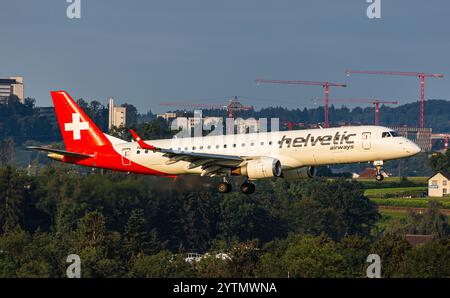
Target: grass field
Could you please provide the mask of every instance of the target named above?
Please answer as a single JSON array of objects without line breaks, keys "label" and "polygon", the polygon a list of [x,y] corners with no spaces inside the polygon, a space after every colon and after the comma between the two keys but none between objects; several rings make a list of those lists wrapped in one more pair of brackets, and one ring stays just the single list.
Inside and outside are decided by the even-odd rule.
[{"label": "grass field", "polygon": [[[389,177],[385,178],[382,182],[379,182],[375,180],[375,177],[371,178],[357,178],[356,180],[363,183],[366,182],[374,182],[382,184],[385,183],[390,183],[394,182],[395,183],[399,183],[401,182],[401,178],[399,177]],[[417,184],[426,184],[428,179],[428,177],[407,177],[407,180],[413,182]]]},{"label": "grass field", "polygon": [[381,218],[376,224],[377,227],[383,230],[387,228],[388,226],[392,225],[393,222],[406,218],[406,214],[405,212],[393,211],[380,211],[379,213],[381,214]]},{"label": "grass field", "polygon": [[415,186],[413,187],[402,187],[384,188],[366,189],[364,193],[366,196],[371,197],[383,197],[386,195],[390,195],[392,194],[393,196],[410,193],[420,193],[428,191],[426,186]]},{"label": "grass field", "polygon": [[390,198],[386,199],[380,198],[371,198],[371,201],[377,205],[382,206],[408,207],[413,208],[426,208],[429,201],[433,200],[437,201],[441,203],[443,209],[450,209],[450,198],[440,198],[438,199],[425,197],[427,198]]}]

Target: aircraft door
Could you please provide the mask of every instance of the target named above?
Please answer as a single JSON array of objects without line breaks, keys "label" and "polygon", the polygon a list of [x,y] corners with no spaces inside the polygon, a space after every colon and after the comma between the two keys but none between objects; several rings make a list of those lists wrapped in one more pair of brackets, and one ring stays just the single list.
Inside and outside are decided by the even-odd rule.
[{"label": "aircraft door", "polygon": [[371,147],[371,133],[369,132],[366,132],[362,133],[362,148],[365,150],[369,150]]},{"label": "aircraft door", "polygon": [[130,155],[131,151],[131,149],[129,148],[125,148],[123,149],[122,150],[122,164],[126,166],[131,165]]}]

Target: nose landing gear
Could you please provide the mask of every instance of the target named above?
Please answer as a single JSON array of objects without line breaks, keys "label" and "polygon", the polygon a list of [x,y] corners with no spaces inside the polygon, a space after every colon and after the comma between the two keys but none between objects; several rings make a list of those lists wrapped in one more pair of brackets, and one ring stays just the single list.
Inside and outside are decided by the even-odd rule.
[{"label": "nose landing gear", "polygon": [[373,163],[376,169],[376,180],[378,181],[382,181],[384,178],[382,170],[383,162],[384,161],[374,161]]}]

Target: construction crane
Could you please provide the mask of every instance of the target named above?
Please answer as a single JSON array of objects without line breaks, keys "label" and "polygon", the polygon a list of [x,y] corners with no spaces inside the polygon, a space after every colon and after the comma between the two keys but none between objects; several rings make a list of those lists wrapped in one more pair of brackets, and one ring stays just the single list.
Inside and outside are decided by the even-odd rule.
[{"label": "construction crane", "polygon": [[283,120],[280,120],[280,123],[286,126],[288,130],[293,130],[294,126],[304,126],[304,123],[299,122],[295,122]]},{"label": "construction crane", "polygon": [[330,99],[330,101],[334,102],[338,102],[367,103],[371,103],[375,105],[375,125],[379,126],[379,105],[382,104],[398,104],[398,101],[391,101],[378,99],[362,98],[364,99],[358,98],[340,98],[338,99]]},{"label": "construction crane", "polygon": [[233,118],[233,113],[239,111],[248,110],[252,110],[254,106],[245,106],[240,103],[237,98],[237,96],[234,96],[229,98],[228,104],[224,105],[225,104],[212,104],[194,103],[172,102],[161,102],[160,104],[161,106],[165,106],[182,107],[189,108],[210,109],[226,109],[228,113],[228,118]]},{"label": "construction crane", "polygon": [[[221,104],[213,104],[191,103],[167,102],[160,103],[160,105],[165,106],[173,106],[184,107],[204,109],[226,109],[228,113],[228,118],[233,119],[233,113],[238,111],[253,110],[253,106],[247,106],[243,105],[238,101],[237,96],[229,97],[228,104],[225,105]],[[235,127],[226,123],[228,128],[227,133],[232,134]]]},{"label": "construction crane", "polygon": [[420,78],[420,127],[423,128],[424,126],[424,93],[425,77],[436,78],[443,78],[444,74],[437,74],[418,72],[412,72],[390,71],[374,71],[354,70],[346,70],[347,76],[354,74],[364,74],[381,75],[404,76],[412,76]]},{"label": "construction crane", "polygon": [[324,88],[325,96],[325,105],[324,126],[325,128],[329,127],[328,113],[329,95],[329,87],[347,87],[347,85],[346,84],[327,82],[329,81],[311,81],[289,80],[275,80],[261,79],[257,79],[254,81],[258,84],[264,83],[281,84],[285,84],[308,85],[316,85],[321,86]]}]

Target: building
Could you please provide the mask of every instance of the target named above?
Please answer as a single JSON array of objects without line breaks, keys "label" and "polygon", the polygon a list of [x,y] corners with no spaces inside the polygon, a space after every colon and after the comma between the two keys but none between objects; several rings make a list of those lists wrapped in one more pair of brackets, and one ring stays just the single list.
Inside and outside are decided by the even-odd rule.
[{"label": "building", "polygon": [[0,78],[0,103],[6,104],[9,96],[14,95],[18,97],[21,103],[24,103],[24,92],[23,77],[9,77],[7,78]]},{"label": "building", "polygon": [[[376,175],[376,169],[374,168],[366,168],[359,173],[360,174],[355,173],[352,175],[357,178],[374,178]],[[384,178],[386,178],[390,176],[390,174],[384,171],[382,171],[381,174],[382,174]]]},{"label": "building", "polygon": [[126,108],[124,107],[118,107],[114,106],[114,102],[113,98],[109,98],[108,109],[109,113],[108,122],[108,129],[110,130],[114,127],[126,126]]},{"label": "building", "polygon": [[157,114],[157,118],[162,118],[166,120],[167,121],[169,120],[177,117],[177,114],[172,112],[167,112],[163,114]]},{"label": "building", "polygon": [[53,119],[56,119],[56,116],[54,107],[37,107],[38,117]]},{"label": "building", "polygon": [[406,236],[405,234],[405,239],[411,246],[415,247],[426,243],[436,238],[432,235],[417,235],[407,234]]},{"label": "building", "polygon": [[448,173],[442,172],[438,172],[431,176],[428,180],[428,196],[431,197],[439,197],[448,196],[450,193],[450,174]]},{"label": "building", "polygon": [[55,111],[54,107],[37,107],[37,110],[38,116],[40,119],[44,119],[51,123],[52,124],[56,124],[57,122],[56,114]]}]

